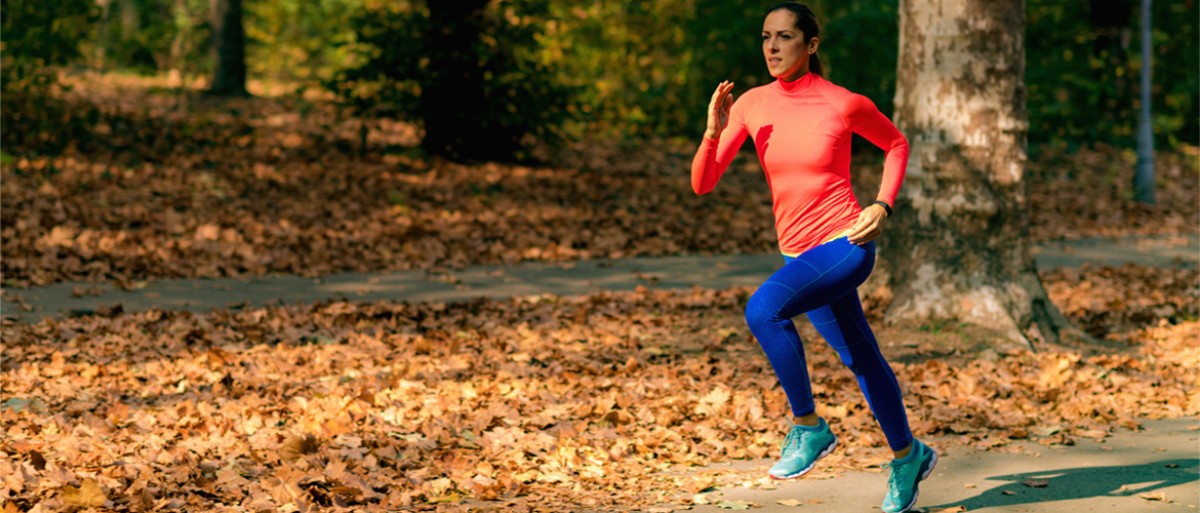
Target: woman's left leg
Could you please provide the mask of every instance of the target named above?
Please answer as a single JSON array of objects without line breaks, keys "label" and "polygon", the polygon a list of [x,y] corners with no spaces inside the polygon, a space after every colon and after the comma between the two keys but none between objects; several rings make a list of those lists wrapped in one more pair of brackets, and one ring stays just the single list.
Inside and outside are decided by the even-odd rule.
[{"label": "woman's left leg", "polygon": [[855,375],[871,410],[884,433],[892,450],[899,451],[909,447],[913,438],[908,422],[900,388],[894,373],[882,354],[873,332],[866,319],[858,294],[851,292],[822,307],[806,312],[807,317],[822,336],[838,353],[842,361]]}]

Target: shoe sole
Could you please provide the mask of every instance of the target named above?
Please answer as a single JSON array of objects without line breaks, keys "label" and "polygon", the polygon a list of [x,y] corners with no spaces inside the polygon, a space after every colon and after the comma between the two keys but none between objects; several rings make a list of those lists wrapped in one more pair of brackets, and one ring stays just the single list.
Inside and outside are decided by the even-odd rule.
[{"label": "shoe sole", "polygon": [[783,481],[796,479],[801,477],[813,469],[818,461],[823,458],[832,453],[837,448],[838,439],[834,438],[833,442],[814,459],[813,463],[795,474],[781,477],[769,474],[769,477],[774,480]]},{"label": "shoe sole", "polygon": [[914,493],[912,501],[907,506],[901,510],[901,513],[909,512],[916,504],[919,494],[919,483],[929,477],[936,466],[938,459],[938,453],[933,448],[929,448],[932,456],[927,468],[922,472],[914,486]]}]

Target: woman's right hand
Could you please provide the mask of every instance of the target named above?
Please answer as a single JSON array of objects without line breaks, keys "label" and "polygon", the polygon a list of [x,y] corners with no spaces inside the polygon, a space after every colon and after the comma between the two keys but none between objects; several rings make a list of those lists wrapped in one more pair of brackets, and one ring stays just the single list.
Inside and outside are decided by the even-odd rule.
[{"label": "woman's right hand", "polygon": [[728,124],[729,116],[733,101],[731,93],[733,87],[733,83],[727,80],[722,82],[718,85],[711,98],[708,110],[707,125],[705,135],[706,138],[715,140]]}]

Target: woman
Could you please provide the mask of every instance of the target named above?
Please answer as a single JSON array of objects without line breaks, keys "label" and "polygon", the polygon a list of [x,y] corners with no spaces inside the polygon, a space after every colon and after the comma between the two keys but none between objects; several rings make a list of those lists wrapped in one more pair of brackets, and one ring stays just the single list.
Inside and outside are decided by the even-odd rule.
[{"label": "woman", "polygon": [[[911,434],[898,384],[866,320],[856,290],[874,268],[874,239],[880,234],[903,179],[909,151],[906,139],[870,100],[823,79],[817,53],[819,29],[813,12],[802,4],[788,2],[771,7],[763,24],[763,53],[774,82],[749,90],[734,102],[730,93],[733,83],[721,82],[711,98],[706,134],[692,162],[692,184],[697,195],[711,192],[747,137],[752,137],[771,189],[778,240],[786,263],[753,294],[746,308],[746,322],[762,346],[787,395],[794,417],[780,460],[768,472],[776,479],[799,478],[836,447],[836,438],[825,421],[816,415],[802,344],[791,318],[804,312],[856,376],[862,390],[895,455],[882,510],[889,513],[908,511],[916,502],[918,483],[931,473],[938,455]],[[851,136],[855,132],[886,151],[882,185],[875,202],[861,209],[852,193],[849,174]]]}]

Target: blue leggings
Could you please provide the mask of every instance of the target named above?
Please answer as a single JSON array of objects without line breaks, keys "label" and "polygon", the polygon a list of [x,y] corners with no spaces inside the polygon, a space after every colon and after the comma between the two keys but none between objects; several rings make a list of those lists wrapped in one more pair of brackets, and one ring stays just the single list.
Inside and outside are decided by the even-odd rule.
[{"label": "blue leggings", "polygon": [[795,257],[785,257],[787,264],[774,273],[750,298],[745,313],[749,327],[763,348],[786,393],[795,416],[803,416],[816,412],[802,342],[791,318],[804,312],[817,330],[838,353],[842,361],[856,376],[861,389],[891,448],[896,451],[906,448],[913,440],[899,386],[892,370],[884,358],[863,312],[857,290],[873,270],[875,251],[874,242],[860,246],[850,243],[844,236],[810,249]]}]

